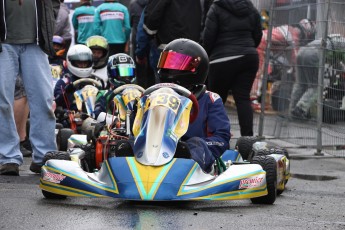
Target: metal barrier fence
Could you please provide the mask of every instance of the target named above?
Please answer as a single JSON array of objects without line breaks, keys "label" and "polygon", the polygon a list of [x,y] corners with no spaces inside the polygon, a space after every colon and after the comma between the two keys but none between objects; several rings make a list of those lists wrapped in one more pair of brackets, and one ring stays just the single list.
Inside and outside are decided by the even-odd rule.
[{"label": "metal barrier fence", "polygon": [[[261,70],[257,77],[262,84],[257,90],[261,93],[261,108],[254,116],[255,129],[259,136],[277,138],[307,148],[315,148],[316,155],[330,154],[336,156],[345,157],[345,18],[345,0],[251,0],[254,4],[263,14],[266,18],[267,31],[267,47],[263,50],[265,59],[262,63]],[[308,25],[304,26],[300,23],[302,19],[310,19],[315,25],[315,35],[310,41],[304,32],[313,33],[308,30]],[[229,113],[233,129],[238,129],[236,113]]]}]

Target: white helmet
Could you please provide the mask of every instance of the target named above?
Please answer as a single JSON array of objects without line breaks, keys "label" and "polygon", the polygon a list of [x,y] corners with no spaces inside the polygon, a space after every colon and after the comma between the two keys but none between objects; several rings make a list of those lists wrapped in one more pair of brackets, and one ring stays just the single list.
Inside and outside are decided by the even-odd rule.
[{"label": "white helmet", "polygon": [[[92,52],[90,48],[85,45],[79,44],[73,46],[68,50],[66,60],[67,58],[67,65],[68,69],[71,73],[77,77],[81,78],[85,78],[90,77],[92,71],[93,65]],[[79,61],[87,62],[87,65],[84,67],[78,67],[77,65]]]}]

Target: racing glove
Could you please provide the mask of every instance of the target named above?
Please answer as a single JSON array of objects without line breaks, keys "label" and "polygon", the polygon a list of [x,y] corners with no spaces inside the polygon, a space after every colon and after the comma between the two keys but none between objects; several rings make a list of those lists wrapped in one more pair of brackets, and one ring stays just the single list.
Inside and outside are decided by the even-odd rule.
[{"label": "racing glove", "polygon": [[72,93],[76,91],[76,89],[72,83],[66,85],[64,90],[65,90],[66,93]]}]

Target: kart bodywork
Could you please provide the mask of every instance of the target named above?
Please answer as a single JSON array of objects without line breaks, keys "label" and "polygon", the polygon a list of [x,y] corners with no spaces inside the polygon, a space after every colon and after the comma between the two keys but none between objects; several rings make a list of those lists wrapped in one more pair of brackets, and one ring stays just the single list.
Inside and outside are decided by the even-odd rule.
[{"label": "kart bodywork", "polygon": [[[81,166],[80,161],[84,154],[82,150],[69,151],[72,161],[52,159],[48,160],[42,168],[40,187],[47,198],[66,196],[101,197],[110,197],[128,200],[165,201],[174,200],[224,200],[251,199],[253,203],[263,203],[270,204],[274,203],[277,193],[277,188],[284,189],[289,175],[286,171],[287,158],[283,156],[254,156],[252,162],[244,161],[237,150],[227,150],[219,160],[223,163],[224,169],[221,173],[209,174],[203,172],[197,163],[192,159],[179,157],[175,151],[179,139],[187,130],[189,122],[198,110],[196,98],[187,89],[173,84],[158,84],[146,90],[138,103],[138,108],[133,127],[133,131],[135,139],[133,148],[134,156],[117,156],[108,154],[103,160],[99,169],[92,172],[86,172]],[[284,188],[277,186],[284,182]]]},{"label": "kart bodywork", "polygon": [[[218,176],[206,174],[201,170],[197,163],[190,159],[174,159],[165,165],[159,166],[153,166],[140,164],[134,157],[113,157],[104,161],[100,171],[92,173],[88,173],[83,170],[78,163],[73,161],[53,160],[47,161],[45,166],[42,167],[42,175],[40,181],[40,185],[41,189],[57,194],[69,196],[100,197],[110,197],[131,200],[222,200],[247,199],[267,195],[266,178],[266,173],[259,164],[255,164],[233,165],[224,172]],[[227,158],[240,159],[239,152],[229,150],[224,154]]]}]

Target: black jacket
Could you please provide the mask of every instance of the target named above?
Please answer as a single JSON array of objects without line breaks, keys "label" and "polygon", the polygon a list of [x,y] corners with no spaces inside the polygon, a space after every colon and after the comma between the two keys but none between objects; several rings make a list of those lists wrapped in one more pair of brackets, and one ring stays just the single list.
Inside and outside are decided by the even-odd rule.
[{"label": "black jacket", "polygon": [[162,44],[166,44],[177,38],[187,38],[199,42],[200,38],[201,30],[201,19],[202,17],[200,0],[149,0],[148,4],[145,10],[144,27],[146,32],[151,35],[155,35],[156,40],[158,46]]},{"label": "black jacket", "polygon": [[215,0],[211,6],[208,12],[203,33],[203,46],[209,55],[211,61],[220,58],[239,55],[253,54],[257,54],[256,48],[260,43],[262,35],[261,16],[250,0]]},{"label": "black jacket", "polygon": [[[43,51],[49,55],[54,56],[55,52],[53,48],[52,40],[54,33],[54,29],[55,21],[57,17],[60,5],[60,0],[36,0],[36,4],[37,8],[36,7],[38,22],[38,34],[37,39],[38,43]],[[5,39],[6,33],[6,24],[4,12],[5,0],[0,0],[0,40],[2,43]]]}]

